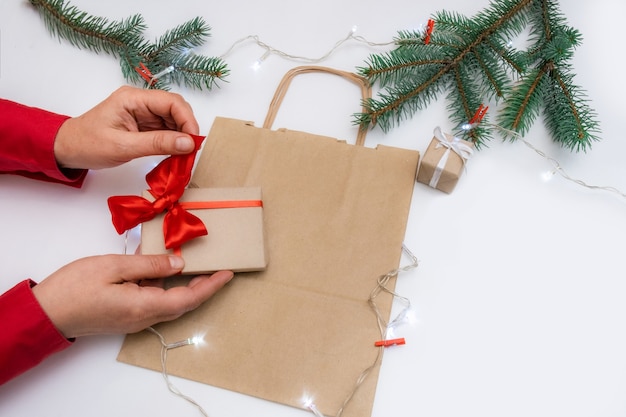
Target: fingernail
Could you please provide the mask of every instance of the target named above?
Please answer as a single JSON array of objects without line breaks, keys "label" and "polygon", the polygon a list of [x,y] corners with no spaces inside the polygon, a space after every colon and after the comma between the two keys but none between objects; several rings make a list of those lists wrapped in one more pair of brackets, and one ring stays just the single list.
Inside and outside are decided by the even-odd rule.
[{"label": "fingernail", "polygon": [[183,258],[176,256],[170,256],[169,259],[171,268],[177,270],[182,270],[185,264]]},{"label": "fingernail", "polygon": [[175,147],[176,151],[181,152],[190,152],[194,149],[195,145],[194,141],[189,137],[187,136],[182,136],[175,139]]}]

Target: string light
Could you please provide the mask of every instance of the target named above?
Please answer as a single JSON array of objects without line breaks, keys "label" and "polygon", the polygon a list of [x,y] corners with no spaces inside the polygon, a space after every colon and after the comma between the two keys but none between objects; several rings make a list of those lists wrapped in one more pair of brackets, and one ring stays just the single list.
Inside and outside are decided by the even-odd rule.
[{"label": "string light", "polygon": [[170,380],[166,365],[167,361],[167,353],[169,350],[191,345],[196,345],[202,342],[203,338],[199,336],[195,336],[187,339],[168,344],[165,340],[162,334],[152,327],[148,327],[147,329],[158,337],[161,344],[161,361],[162,375],[170,392],[171,392],[195,406],[204,417],[208,417],[207,413],[200,404],[190,397],[182,393]]},{"label": "string light", "polygon": [[[415,255],[403,244],[402,247],[403,253],[410,258],[410,264],[390,271],[378,277],[376,286],[369,296],[368,303],[376,315],[380,333],[382,338],[389,339],[389,334],[393,332],[393,329],[410,320],[411,316],[411,304],[409,299],[396,293],[388,288],[389,281],[400,273],[409,271],[417,267],[419,263]],[[204,337],[199,335],[168,344],[162,334],[152,327],[148,327],[147,330],[157,336],[161,345],[161,372],[169,391],[195,406],[204,417],[208,417],[207,413],[200,404],[190,397],[184,394],[171,382],[167,369],[167,354],[169,350],[192,345],[198,346],[204,342]],[[391,322],[387,324],[378,307],[375,300],[383,292],[388,293],[406,305]],[[340,417],[360,387],[380,361],[383,349],[391,344],[380,343],[377,351],[376,358],[358,377],[352,390],[345,399],[335,417]],[[325,417],[317,408],[311,396],[305,396],[303,400],[303,406],[310,411],[317,417]],[[395,342],[392,344],[404,344],[404,340],[400,342]],[[124,253],[126,253],[126,241],[125,243]]]},{"label": "string light", "polygon": [[556,173],[557,172],[553,170],[551,171],[547,171],[542,174],[541,177],[544,182],[548,182],[549,181],[553,178]]},{"label": "string light", "polygon": [[338,49],[345,43],[351,40],[365,44],[371,47],[382,47],[396,44],[395,41],[380,43],[371,42],[361,36],[355,35],[358,26],[354,25],[345,37],[336,42],[330,50],[321,56],[314,58],[290,54],[277,49],[261,40],[258,35],[249,35],[238,40],[233,43],[230,48],[219,57],[223,59],[231,53],[236,47],[245,42],[251,40],[257,45],[265,50],[264,54],[252,64],[252,69],[257,71],[261,65],[269,56],[273,54],[287,60],[305,63],[318,63],[327,59]]},{"label": "string light", "polygon": [[[385,274],[378,277],[376,286],[372,291],[368,299],[368,303],[375,314],[381,338],[385,339],[390,323],[399,323],[403,321],[411,307],[410,300],[406,297],[400,295],[394,291],[388,288],[389,281],[400,273],[410,271],[418,267],[419,262],[416,256],[403,244],[402,249],[403,253],[409,258],[410,263],[402,267],[391,270]],[[376,298],[383,292],[387,293],[404,303],[406,306],[395,319],[388,324],[382,315],[376,303]],[[340,417],[360,387],[370,374],[377,366],[382,356],[383,350],[386,346],[383,344],[378,347],[376,356],[372,364],[365,369],[359,376],[356,381],[352,390],[345,399],[342,405],[335,416]]]},{"label": "string light", "polygon": [[175,71],[175,65],[171,65],[156,74],[154,74],[150,80],[147,85],[150,86],[154,85],[158,79],[164,76],[165,75],[169,74],[174,71]]},{"label": "string light", "polygon": [[523,138],[519,133],[497,125],[489,124],[493,127],[505,133],[505,134],[514,136],[529,148],[552,164],[553,170],[543,174],[542,177],[546,182],[550,179],[557,173],[563,178],[578,185],[591,190],[598,190],[613,193],[626,199],[626,194],[615,187],[609,186],[601,186],[588,184],[582,180],[571,177],[563,168],[557,160],[539,149]]},{"label": "string light", "polygon": [[304,408],[308,409],[309,410],[317,417],[324,417],[324,416],[317,408],[315,404],[312,399],[313,398],[305,398],[304,403],[303,401]]},{"label": "string light", "polygon": [[[615,187],[609,186],[590,185],[583,181],[572,177],[568,174],[556,159],[548,155],[544,152],[537,148],[528,141],[523,138],[521,134],[515,131],[508,129],[496,124],[485,124],[500,131],[506,136],[512,136],[523,143],[529,148],[552,164],[553,168],[551,171],[544,172],[541,177],[545,182],[549,181],[557,173],[563,178],[578,185],[591,190],[597,190],[609,192],[616,194],[626,199],[626,194]],[[474,122],[470,121],[459,125],[459,129],[464,132],[466,132],[476,127],[480,122],[480,120]]]},{"label": "string light", "polygon": [[[401,272],[407,272],[418,267],[419,262],[414,254],[404,245],[402,247],[404,253],[411,260],[410,264],[400,268],[389,271],[387,274],[380,276],[377,280],[377,285],[371,293],[368,302],[376,316],[381,337],[385,337],[388,330],[406,322],[407,313],[411,308],[411,303],[409,299],[389,289],[387,286],[391,279]],[[404,309],[398,314],[396,318],[389,323],[386,322],[379,310],[375,300],[382,292],[386,292],[405,305]]]},{"label": "string light", "polygon": [[261,65],[270,54],[271,53],[268,49],[258,60],[253,63],[252,68],[253,70],[258,71]]}]

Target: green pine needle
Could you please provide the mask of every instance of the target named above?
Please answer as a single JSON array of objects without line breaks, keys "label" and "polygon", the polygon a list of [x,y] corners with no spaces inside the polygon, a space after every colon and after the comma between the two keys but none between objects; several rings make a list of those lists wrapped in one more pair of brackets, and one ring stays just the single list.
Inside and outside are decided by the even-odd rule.
[{"label": "green pine needle", "polygon": [[[47,27],[52,34],[60,39],[64,39],[78,48],[91,50],[96,53],[104,52],[119,57],[123,76],[126,80],[139,85],[147,85],[148,81],[137,72],[137,68],[142,64],[146,66],[152,75],[150,88],[168,89],[171,82],[201,89],[209,89],[228,74],[226,64],[220,59],[192,54],[192,49],[201,46],[210,35],[210,28],[202,18],[198,17],[169,30],[153,43],[142,37],[146,26],[142,16],[137,14],[119,22],[100,17],[92,16],[67,3],[63,0],[29,0],[37,8],[42,16]],[[154,79],[154,75],[160,74],[164,69],[174,69],[158,79]]]},{"label": "green pine needle", "polygon": [[[425,107],[442,92],[447,91],[448,108],[451,121],[458,126],[467,125],[480,105],[494,100],[502,105],[496,117],[503,128],[525,135],[541,113],[554,140],[572,150],[586,150],[592,141],[597,140],[598,125],[595,114],[589,107],[582,90],[572,83],[570,64],[574,49],[581,43],[581,34],[568,25],[555,0],[495,0],[486,8],[470,19],[456,12],[440,11],[433,16],[435,26],[429,44],[425,44],[425,34],[414,31],[400,31],[395,39],[396,49],[384,54],[371,55],[357,71],[373,84],[378,83],[381,89],[377,96],[365,102],[366,112],[355,115],[354,122],[364,128],[377,124],[385,131]],[[458,133],[479,147],[491,136],[484,118],[482,123]],[[529,49],[523,51],[511,49],[509,41],[524,31],[530,25]],[[512,140],[518,136],[509,135]]]},{"label": "green pine needle", "polygon": [[197,17],[168,31],[162,36],[157,41],[154,45],[150,45],[150,49],[146,54],[146,60],[152,60],[157,58],[160,54],[177,55],[187,54],[192,49],[202,45],[210,35],[210,28],[201,17]]},{"label": "green pine needle", "polygon": [[60,39],[65,39],[78,48],[90,50],[97,53],[104,52],[118,56],[127,48],[140,42],[142,33],[146,28],[143,19],[140,15],[134,15],[120,22],[112,21],[102,17],[91,16],[73,6],[67,4],[62,0],[29,0],[39,10],[49,31]]},{"label": "green pine needle", "polygon": [[222,79],[228,75],[229,71],[224,61],[218,58],[208,57],[197,55],[188,55],[179,61],[176,66],[177,71],[172,74],[173,81],[178,84],[183,84],[190,87],[196,88],[201,90],[205,88],[210,89],[214,86],[217,79]]}]

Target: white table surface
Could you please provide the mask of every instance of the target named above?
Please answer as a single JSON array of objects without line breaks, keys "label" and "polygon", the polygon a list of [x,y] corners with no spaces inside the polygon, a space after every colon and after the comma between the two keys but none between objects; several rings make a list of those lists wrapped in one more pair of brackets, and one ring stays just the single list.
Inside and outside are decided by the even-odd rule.
[{"label": "white table surface", "polygon": [[[397,289],[416,306],[417,322],[400,329],[408,345],[385,352],[372,416],[584,417],[626,416],[626,277],[624,273],[624,242],[626,234],[626,199],[608,192],[589,190],[555,175],[549,182],[541,178],[553,165],[524,145],[495,139],[472,158],[456,190],[450,196],[416,183],[405,243],[422,262],[417,271],[400,276]],[[198,0],[162,1],[135,0],[99,2],[76,0],[71,3],[92,14],[119,20],[137,12],[144,15],[151,38],[195,16],[203,16],[212,28],[212,39],[198,52],[218,57],[238,40],[251,34],[288,54],[320,57],[357,24],[357,34],[373,42],[388,42],[398,30],[417,28],[437,10],[447,9],[471,15],[487,6],[489,1],[442,0],[434,3],[419,0],[282,2],[277,0],[208,2]],[[68,262],[88,255],[120,252],[124,243],[112,227],[105,199],[110,195],[135,194],[144,186],[144,175],[159,158],[146,158],[115,169],[90,172],[82,190],[10,176],[0,176],[0,291],[29,276],[38,281]],[[33,370],[0,387],[0,416],[150,416],[199,415],[193,408],[167,391],[159,373],[116,362],[123,335],[84,338]],[[569,23],[585,36],[573,59],[577,83],[586,90],[601,123],[602,138],[588,153],[573,153],[550,142],[540,119],[525,139],[558,160],[569,174],[590,184],[612,186],[626,192],[626,144],[622,101],[625,96],[623,22],[626,6],[622,0],[565,1],[561,5]],[[24,0],[3,0],[0,4],[0,97],[74,116],[91,108],[124,82],[116,57],[79,50],[50,36],[37,12]],[[256,72],[250,66],[265,50],[247,40],[225,57],[231,71],[228,81],[209,93],[176,88],[192,104],[203,132],[208,132],[215,115],[251,120],[260,125],[278,81],[288,69],[301,64],[272,54]],[[303,78],[295,81],[274,125],[347,139],[355,137],[350,115],[358,110],[358,91],[343,81],[330,76],[321,82]],[[262,416],[303,417],[311,413],[174,377],[176,386],[200,402],[212,417]],[[381,143],[425,151],[436,125],[450,129],[444,97],[385,135],[378,128],[368,134],[367,147]],[[350,71],[363,64],[367,55],[385,50],[349,41],[321,64]]]}]

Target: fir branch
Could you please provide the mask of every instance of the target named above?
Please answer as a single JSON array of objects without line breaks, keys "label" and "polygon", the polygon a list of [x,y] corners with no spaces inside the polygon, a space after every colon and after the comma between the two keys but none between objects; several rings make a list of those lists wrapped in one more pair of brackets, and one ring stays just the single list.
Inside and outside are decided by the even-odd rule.
[{"label": "fir branch", "polygon": [[490,52],[479,50],[483,48],[477,48],[473,53],[472,59],[475,60],[480,70],[483,74],[483,91],[490,91],[494,97],[499,98],[504,97],[509,79],[506,73],[498,65],[493,63],[496,60],[490,59],[484,59],[482,55],[491,55],[492,50],[490,47]]},{"label": "fir branch", "polygon": [[201,17],[197,17],[168,31],[153,45],[151,45],[150,51],[146,53],[145,60],[150,61],[156,59],[159,55],[164,53],[171,54],[186,54],[190,50],[203,44],[210,35],[210,28]]},{"label": "fir branch", "polygon": [[[425,46],[423,34],[406,31],[400,32],[395,40],[397,48],[385,54],[369,56],[365,66],[356,69],[373,84],[378,82],[381,88],[378,97],[366,101],[364,113],[355,115],[354,121],[363,128],[378,124],[384,131],[428,104],[438,93],[447,89],[448,108],[452,122],[464,124],[470,120],[477,106],[490,99],[502,100],[503,106],[497,117],[503,127],[524,135],[543,110],[545,121],[554,140],[573,150],[584,150],[596,137],[598,126],[594,113],[589,107],[581,89],[571,83],[570,64],[574,49],[581,41],[580,32],[568,26],[555,0],[494,0],[488,7],[471,18],[445,11],[434,14],[435,26],[430,43]],[[522,32],[529,25],[531,46],[525,51],[515,50],[508,46],[508,41]],[[461,133],[479,147],[489,136],[488,129],[479,126]]]},{"label": "fir branch", "polygon": [[516,87],[508,98],[504,107],[500,112],[499,117],[499,123],[506,129],[520,133],[523,136],[528,131],[538,115],[539,115],[543,99],[542,87],[548,68],[545,67],[528,73],[524,78]]},{"label": "fir branch", "polygon": [[143,19],[140,15],[134,15],[120,22],[112,21],[102,17],[91,16],[71,5],[65,4],[63,0],[30,0],[31,4],[37,8],[42,15],[49,31],[60,39],[65,39],[78,48],[85,49],[98,53],[103,51],[118,56],[131,45],[140,43],[142,32],[146,28]]},{"label": "fir branch", "polygon": [[596,114],[587,104],[584,93],[572,81],[573,76],[554,69],[550,75],[550,82],[546,84],[545,105],[545,116],[546,126],[554,139],[569,149],[579,151],[585,151],[592,141],[597,141],[598,124],[595,120]]},{"label": "fir branch", "polygon": [[[66,4],[64,0],[30,0],[31,4],[39,10],[49,31],[60,39],[66,39],[73,45],[82,49],[88,49],[96,53],[105,52],[120,58],[120,65],[124,78],[132,83],[146,85],[150,83],[149,88],[169,89],[169,80],[200,89],[213,87],[218,79],[223,79],[228,73],[226,65],[221,59],[189,54],[192,49],[201,45],[210,36],[210,28],[202,18],[198,17],[169,30],[153,43],[144,39],[143,34],[146,27],[142,16],[138,14],[119,22],[100,17],[91,16],[72,5]],[[136,70],[140,65],[144,65],[153,77],[150,81],[145,79]],[[158,80],[154,76],[169,68],[173,70],[168,77],[160,75]]]},{"label": "fir branch", "polygon": [[216,79],[222,79],[228,75],[229,71],[226,65],[222,59],[191,54],[181,59],[176,65],[176,71],[172,73],[172,80],[179,85],[183,84],[187,86],[197,88],[201,90],[205,88],[210,89],[216,85]]},{"label": "fir branch", "polygon": [[[434,16],[437,28],[433,34],[432,45],[403,44],[385,56],[375,55],[370,57],[368,67],[358,69],[359,73],[372,81],[380,80],[402,82],[397,80],[398,75],[417,78],[415,68],[422,65],[424,61],[420,61],[419,55],[438,47],[447,60],[436,72],[432,72],[429,78],[418,84],[410,91],[403,91],[402,95],[394,95],[394,86],[380,83],[388,91],[379,94],[379,99],[369,100],[366,104],[367,117],[359,115],[354,120],[364,128],[363,123],[376,124],[382,122],[381,128],[386,131],[391,125],[393,120],[400,121],[419,108],[418,104],[428,101],[420,99],[420,95],[427,91],[429,95],[443,87],[445,75],[452,73],[454,78],[459,74],[458,66],[471,65],[470,55],[483,52],[477,49],[498,32],[506,36],[517,34],[523,29],[526,18],[517,16],[534,0],[518,0],[517,2],[509,0],[493,4],[489,10],[477,16],[474,21],[456,13],[440,12]],[[466,100],[460,99],[454,102],[462,107],[455,110],[457,114],[469,113],[463,107]],[[485,72],[481,75],[489,79],[489,74],[495,75],[495,72]],[[504,81],[499,75],[492,80]],[[408,72],[404,72],[405,68],[414,68]],[[487,80],[484,85],[494,85]],[[499,85],[500,90],[504,90],[504,86]],[[457,86],[457,91],[462,92]],[[381,100],[384,94],[385,100]]]}]

